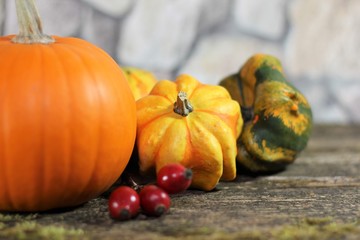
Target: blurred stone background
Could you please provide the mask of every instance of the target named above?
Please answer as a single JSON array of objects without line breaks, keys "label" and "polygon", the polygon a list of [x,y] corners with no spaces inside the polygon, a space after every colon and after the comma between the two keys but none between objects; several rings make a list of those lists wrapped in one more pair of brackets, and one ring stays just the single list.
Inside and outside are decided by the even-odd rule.
[{"label": "blurred stone background", "polygon": [[[312,105],[315,123],[336,123],[345,124],[360,123],[360,0],[171,0],[37,0],[38,7],[43,20],[45,33],[66,36],[81,37],[103,48],[121,65],[137,66],[154,72],[159,79],[174,79],[179,73],[187,73],[197,77],[202,83],[217,84],[224,77],[237,71],[247,58],[258,52],[276,55],[283,63],[288,79],[298,87],[308,99]],[[0,0],[0,32],[4,35],[17,32],[17,25],[15,9],[15,0]]]}]

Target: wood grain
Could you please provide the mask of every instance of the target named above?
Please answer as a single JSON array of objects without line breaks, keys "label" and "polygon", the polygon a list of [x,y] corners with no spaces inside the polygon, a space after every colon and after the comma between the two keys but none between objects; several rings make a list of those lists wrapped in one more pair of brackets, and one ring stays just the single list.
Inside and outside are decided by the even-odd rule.
[{"label": "wood grain", "polygon": [[[304,236],[309,238],[314,235],[297,235],[303,226],[304,219],[309,223],[306,228],[313,229],[300,234],[314,234],[313,223],[308,219],[315,219],[318,239],[331,239],[328,234],[329,226],[337,226],[331,236],[337,236],[342,239],[355,239],[360,238],[360,126],[316,126],[308,146],[298,159],[284,171],[261,176],[253,176],[240,173],[234,182],[221,182],[214,191],[208,192],[189,190],[183,194],[173,195],[171,211],[165,216],[158,218],[148,218],[140,214],[136,219],[125,222],[116,222],[108,217],[106,194],[79,207],[58,212],[52,212],[37,214],[31,220],[42,226],[57,225],[67,229],[74,228],[83,230],[83,234],[69,239],[74,239],[183,239],[277,239],[282,232],[289,229],[298,237]],[[13,220],[3,221],[2,231],[13,228],[16,222],[22,221],[27,215],[16,216],[12,214]],[[324,225],[323,220],[329,222]]]}]

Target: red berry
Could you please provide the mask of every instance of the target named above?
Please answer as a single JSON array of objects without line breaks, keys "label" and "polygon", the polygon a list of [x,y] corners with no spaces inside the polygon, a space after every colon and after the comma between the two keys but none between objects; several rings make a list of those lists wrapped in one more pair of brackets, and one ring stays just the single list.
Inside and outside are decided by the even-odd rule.
[{"label": "red berry", "polygon": [[157,175],[157,185],[163,189],[168,193],[170,194],[179,193],[184,191],[191,185],[192,177],[192,170],[184,167],[183,165],[176,163],[172,163],[164,166],[160,169]]},{"label": "red berry", "polygon": [[140,198],[141,206],[145,214],[151,216],[159,216],[167,212],[170,207],[171,202],[170,199],[169,195],[162,189],[155,185],[146,185],[140,192]]},{"label": "red berry", "polygon": [[140,201],[138,193],[133,189],[127,186],[121,186],[117,188],[111,193],[108,203],[109,212],[111,217],[117,220],[127,220],[137,215],[139,211],[140,207]]}]

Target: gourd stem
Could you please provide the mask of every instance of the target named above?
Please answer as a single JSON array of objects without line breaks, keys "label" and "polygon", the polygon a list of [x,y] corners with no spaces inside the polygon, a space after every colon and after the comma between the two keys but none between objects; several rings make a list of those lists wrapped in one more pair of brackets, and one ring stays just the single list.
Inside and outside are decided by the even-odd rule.
[{"label": "gourd stem", "polygon": [[50,36],[43,34],[42,25],[40,17],[34,0],[16,0],[16,7],[19,29],[19,34],[12,39],[12,42],[16,43],[29,44],[39,43],[46,44],[50,44],[56,41]]},{"label": "gourd stem", "polygon": [[181,91],[180,91],[177,96],[177,100],[174,104],[174,106],[173,111],[178,114],[182,116],[186,116],[191,112],[193,111],[193,107],[192,106],[188,100],[187,98],[187,94],[185,92]]}]

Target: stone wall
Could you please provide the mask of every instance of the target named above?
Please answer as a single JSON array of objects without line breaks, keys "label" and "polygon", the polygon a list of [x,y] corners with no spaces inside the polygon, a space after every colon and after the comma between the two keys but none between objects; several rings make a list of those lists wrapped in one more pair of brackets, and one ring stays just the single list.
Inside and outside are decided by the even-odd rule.
[{"label": "stone wall", "polygon": [[[319,123],[360,123],[360,4],[360,0],[176,0],[37,0],[45,31],[50,34],[81,37],[101,47],[114,57],[121,65],[129,65],[144,68],[154,72],[158,77],[172,79],[180,73],[189,73],[205,83],[217,84],[221,78],[234,72],[253,54],[259,52],[272,54],[281,59],[288,77],[304,94],[312,104],[315,121]],[[17,28],[14,0],[0,0],[0,29],[3,34],[17,33]]]}]

